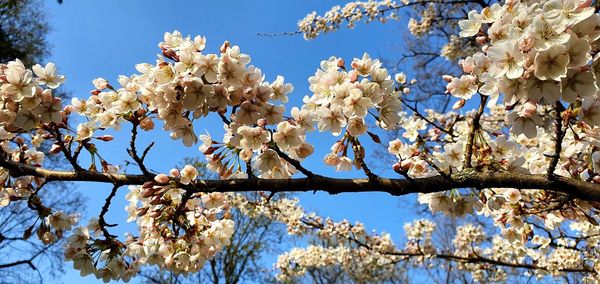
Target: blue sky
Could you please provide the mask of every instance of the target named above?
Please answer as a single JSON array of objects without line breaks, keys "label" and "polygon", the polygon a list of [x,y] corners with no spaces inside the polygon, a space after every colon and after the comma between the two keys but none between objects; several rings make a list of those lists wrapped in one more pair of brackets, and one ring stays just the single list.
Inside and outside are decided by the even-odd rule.
[{"label": "blue sky", "polygon": [[[307,42],[300,36],[260,37],[257,33],[295,31],[297,21],[314,10],[321,13],[333,6],[345,2],[316,0],[306,1],[122,1],[115,0],[94,1],[67,0],[62,6],[53,1],[46,2],[51,32],[47,38],[52,46],[50,60],[56,63],[60,73],[66,75],[68,81],[62,86],[76,97],[86,98],[92,88],[91,79],[102,77],[114,82],[119,74],[129,75],[135,72],[134,65],[143,62],[153,63],[159,50],[157,45],[161,40],[164,32],[178,30],[184,34],[207,36],[207,52],[214,54],[225,39],[241,47],[241,51],[252,56],[252,64],[262,69],[268,81],[272,81],[279,73],[296,87],[286,107],[287,112],[294,106],[301,106],[302,97],[309,94],[307,79],[314,73],[320,61],[334,55],[342,57],[348,62],[367,51],[372,57],[397,58],[400,52],[395,46],[403,44],[401,34],[407,32],[405,22],[392,22],[384,25],[377,23],[361,25],[352,30],[344,29]],[[415,196],[398,198],[385,194],[341,194],[333,196],[307,193],[298,195],[304,208],[335,219],[361,220],[369,229],[390,232],[397,241],[403,238],[402,225],[413,218]],[[158,142],[149,155],[148,163],[151,170],[166,172],[184,157],[201,155],[195,146],[187,149],[180,141],[172,141],[159,123],[154,131],[141,133],[138,147],[143,147],[152,141]],[[328,176],[362,176],[360,172],[340,174],[324,166],[320,161],[335,139],[330,134],[308,136],[308,141],[315,144],[316,153],[306,161],[306,166],[312,170]],[[80,184],[77,189],[89,198],[88,206],[83,219],[98,215],[104,199],[110,190],[110,185]],[[127,157],[125,149],[129,127],[115,133],[116,141],[98,146],[103,157],[114,164],[122,164]],[[127,189],[122,187],[107,216],[109,223],[117,222],[124,225],[112,230],[120,235],[133,227],[125,224],[124,197]],[[197,132],[210,131],[213,137],[222,137],[220,122],[215,117],[201,120],[194,126]],[[93,276],[82,278],[67,263],[67,273],[60,281],[66,283],[97,283]],[[379,161],[370,159],[370,164],[376,165]],[[127,172],[135,172],[136,168],[129,168]],[[392,176],[388,170],[385,175]]]}]

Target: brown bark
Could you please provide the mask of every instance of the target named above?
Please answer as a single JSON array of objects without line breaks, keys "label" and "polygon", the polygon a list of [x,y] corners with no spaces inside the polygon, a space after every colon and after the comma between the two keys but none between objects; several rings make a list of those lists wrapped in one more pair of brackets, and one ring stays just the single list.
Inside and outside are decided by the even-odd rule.
[{"label": "brown bark", "polygon": [[[406,179],[381,178],[374,180],[363,178],[345,179],[325,177],[316,174],[307,178],[284,179],[256,179],[208,180],[197,180],[189,185],[179,185],[183,188],[199,192],[240,192],[253,191],[294,192],[323,191],[333,194],[352,192],[386,192],[392,195],[397,196],[413,193],[425,193],[440,192],[456,188],[497,188],[502,187],[522,189],[541,189],[569,194],[573,197],[591,201],[600,201],[600,185],[571,178],[557,176],[551,180],[545,175],[532,175],[504,172],[477,172],[471,169],[466,170],[446,177],[436,176],[424,178]],[[48,181],[67,181],[98,182],[122,185],[138,185],[152,180],[153,176],[148,176],[132,174],[112,174],[96,172],[86,170],[76,171],[59,171],[30,166],[11,161],[1,160],[0,165],[8,170],[11,176],[18,176],[29,175],[44,178]]]}]

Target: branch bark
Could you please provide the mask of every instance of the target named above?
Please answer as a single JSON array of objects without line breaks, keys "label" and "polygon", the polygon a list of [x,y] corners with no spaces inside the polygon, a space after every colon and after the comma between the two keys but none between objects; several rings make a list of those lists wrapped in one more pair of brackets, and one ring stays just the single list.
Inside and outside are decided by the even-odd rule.
[{"label": "branch bark", "polygon": [[[425,178],[405,179],[380,178],[375,181],[363,178],[347,179],[326,177],[317,175],[304,178],[290,179],[242,179],[220,180],[198,180],[188,185],[177,185],[183,188],[196,192],[249,192],[263,189],[275,192],[306,192],[319,190],[332,194],[358,192],[385,192],[395,196],[417,193],[429,193],[446,191],[456,188],[503,188],[507,187],[521,189],[540,189],[569,194],[576,198],[592,201],[600,201],[600,185],[571,178],[557,176],[551,180],[545,175],[532,175],[504,172],[477,172],[473,170],[467,170],[444,177],[439,175]],[[44,178],[49,182],[54,181],[67,181],[98,182],[125,185],[139,185],[152,180],[152,176],[129,174],[112,174],[89,171],[59,171],[30,166],[7,160],[0,160],[0,166],[8,170],[11,176],[20,176],[29,175]]]},{"label": "branch bark", "polygon": [[554,177],[554,173],[557,165],[560,160],[560,156],[562,149],[562,144],[564,137],[565,133],[565,129],[563,129],[563,119],[561,113],[564,109],[560,101],[556,101],[555,114],[555,139],[554,152],[551,158],[550,164],[547,171],[548,178],[551,179]]},{"label": "branch bark", "polygon": [[472,121],[470,127],[468,135],[467,142],[465,149],[465,155],[464,168],[472,168],[472,160],[474,144],[475,134],[479,131],[480,127],[480,120],[484,110],[488,97],[480,94],[480,104],[478,109],[474,116]]}]

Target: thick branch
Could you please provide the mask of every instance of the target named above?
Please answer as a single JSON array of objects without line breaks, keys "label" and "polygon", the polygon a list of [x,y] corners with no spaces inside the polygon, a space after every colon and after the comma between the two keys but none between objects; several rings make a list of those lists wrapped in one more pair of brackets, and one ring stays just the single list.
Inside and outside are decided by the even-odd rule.
[{"label": "thick branch", "polygon": [[[440,192],[458,188],[496,188],[541,189],[570,194],[576,198],[593,201],[600,201],[600,185],[571,178],[558,176],[551,180],[547,179],[547,175],[532,175],[504,172],[478,172],[467,170],[448,176],[450,177],[436,176],[409,180],[403,179],[380,178],[375,181],[363,178],[351,179],[332,178],[315,175],[306,178],[290,179],[243,179],[221,180],[198,180],[189,185],[179,185],[183,188],[192,190],[196,192],[246,192],[264,189],[274,192],[306,192],[318,190],[327,192],[331,194],[357,192],[386,192],[396,196],[419,192],[424,193]],[[49,170],[4,160],[0,161],[0,165],[8,170],[11,176],[18,176],[31,175],[47,179],[47,181],[80,181],[99,182],[126,185],[142,184],[154,178],[142,175],[112,174],[88,171],[74,172]]]}]

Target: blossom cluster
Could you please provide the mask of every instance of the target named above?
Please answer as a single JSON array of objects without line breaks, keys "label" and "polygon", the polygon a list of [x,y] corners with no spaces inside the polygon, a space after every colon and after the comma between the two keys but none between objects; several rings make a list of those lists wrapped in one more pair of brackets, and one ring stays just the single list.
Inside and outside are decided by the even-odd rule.
[{"label": "blossom cluster", "polygon": [[544,105],[554,105],[559,101],[569,104],[568,109],[579,109],[569,115],[570,120],[577,118],[593,126],[600,125],[594,110],[596,103],[598,59],[595,52],[600,36],[598,29],[600,18],[588,2],[573,0],[566,1],[546,1],[526,3],[508,1],[504,4],[494,4],[481,12],[471,11],[468,19],[459,22],[462,29],[460,35],[464,37],[476,36],[476,40],[483,45],[482,50],[462,60],[460,64],[466,74],[452,79],[448,85],[448,91],[455,97],[467,100],[477,93],[489,97],[490,104],[494,104],[502,93],[504,104],[512,109],[506,116],[506,121],[512,126],[511,130],[516,136],[522,133],[531,139],[537,134],[536,127],[543,126],[542,114]]},{"label": "blossom cluster", "polygon": [[[403,273],[405,267],[402,263],[417,267],[436,265],[439,261],[454,260],[458,262],[458,269],[469,272],[475,281],[506,281],[512,265],[533,265],[538,267],[532,276],[541,279],[548,275],[559,277],[563,274],[562,270],[576,270],[586,266],[587,260],[596,259],[596,253],[575,246],[571,235],[554,236],[552,230],[539,231],[527,240],[512,241],[504,232],[490,235],[481,226],[468,223],[457,226],[455,234],[451,236],[452,244],[444,244],[434,240],[441,232],[435,223],[424,218],[405,224],[404,228],[407,240],[403,247],[395,245],[389,234],[379,234],[367,231],[363,224],[358,222],[353,224],[346,220],[338,222],[307,212],[299,205],[297,199],[282,198],[273,200],[264,197],[260,200],[250,200],[241,195],[236,195],[231,204],[246,215],[252,217],[263,216],[285,224],[290,234],[298,236],[313,236],[314,242],[304,248],[294,248],[280,255],[275,266],[279,272],[278,281],[292,281],[301,279],[311,270],[337,269],[354,281],[374,282],[391,280]],[[579,232],[578,239],[593,247],[600,239],[598,235],[598,227],[588,222],[572,222],[569,228],[572,232]],[[590,274],[583,280],[592,283],[598,280],[594,274]],[[491,262],[506,263],[505,267],[492,265]],[[514,194],[506,193],[507,198],[518,199]],[[552,237],[542,236],[542,231]],[[600,263],[595,260],[593,266]],[[532,226],[525,222],[525,226]]]},{"label": "blossom cluster", "polygon": [[[372,58],[365,53],[362,58],[355,58],[351,63],[352,69],[346,70],[342,58],[332,57],[321,62],[321,67],[309,80],[312,96],[305,96],[302,108],[291,108],[291,117],[283,119],[284,107],[272,107],[264,117],[256,116],[249,116],[244,111],[244,118],[248,117],[248,121],[255,121],[255,125],[241,125],[235,119],[225,126],[226,132],[222,142],[216,141],[209,134],[199,136],[202,143],[200,149],[207,157],[210,169],[218,173],[222,178],[245,177],[246,173],[242,172],[241,160],[250,162],[253,170],[258,172],[260,178],[289,178],[297,170],[276,151],[281,151],[296,160],[301,160],[312,154],[314,150],[313,146],[306,141],[306,133],[317,129],[321,132],[329,132],[336,136],[344,133],[343,137],[332,146],[332,152],[324,158],[326,164],[333,166],[338,170],[352,170],[352,161],[347,154],[347,150],[350,145],[358,145],[357,138],[368,132],[367,121],[368,115],[372,115],[381,129],[394,129],[400,120],[400,91],[396,91],[396,84],[380,61]],[[394,77],[400,86],[406,85],[405,74],[398,74]],[[276,129],[268,129],[269,124],[277,124]],[[234,155],[239,159],[227,159],[228,155]],[[406,92],[410,89],[397,87]]]},{"label": "blossom cluster", "polygon": [[129,235],[123,243],[112,235],[102,234],[106,225],[95,219],[87,227],[80,227],[68,240],[65,257],[73,262],[74,268],[80,271],[82,276],[92,274],[106,282],[113,280],[127,281],[136,275],[141,265],[155,265],[162,269],[185,275],[199,271],[206,262],[228,245],[233,232],[234,222],[227,217],[229,213],[228,196],[219,192],[207,193],[186,193],[185,189],[176,186],[177,182],[184,185],[192,184],[198,173],[196,169],[188,165],[181,170],[172,169],[169,176],[162,174],[156,176],[155,181],[148,182],[141,186],[131,186],[126,198],[131,203],[125,207],[129,215],[127,222],[137,221],[139,232],[137,236]]},{"label": "blossom cluster", "polygon": [[[327,165],[335,166],[337,170],[352,170],[352,160],[348,158],[347,151],[350,143],[356,146],[359,136],[368,133],[367,120],[368,115],[373,116],[378,126],[383,129],[388,130],[396,128],[400,118],[401,105],[400,98],[401,91],[396,91],[395,82],[379,60],[373,59],[366,53],[360,58],[354,58],[351,64],[352,69],[346,70],[342,59],[333,57],[321,62],[321,68],[309,79],[310,89],[314,94],[304,98],[304,104],[300,113],[312,114],[320,132],[327,131],[338,137],[345,130],[344,136],[331,147],[331,152],[323,159]],[[405,74],[397,74],[396,80],[401,85],[406,83]]]},{"label": "blossom cluster", "polygon": [[[493,224],[500,233],[497,237],[497,249],[504,247],[503,254],[493,251],[491,255],[506,255],[505,260],[510,260],[516,254],[523,256],[516,248],[526,251],[528,255],[537,259],[544,259],[552,254],[547,250],[527,251],[528,247],[544,238],[536,228],[542,228],[551,232],[563,227],[567,220],[574,227],[586,226],[596,215],[596,203],[579,200],[551,209],[547,207],[565,198],[555,193],[539,190],[521,190],[513,188],[494,188],[477,190],[461,189],[419,195],[419,202],[427,205],[432,212],[440,212],[459,217],[468,215],[483,216],[493,220]],[[394,168],[413,178],[419,178],[465,172],[469,168],[465,168],[465,158],[472,113],[462,114],[455,112],[440,113],[426,109],[427,114],[421,117],[414,115],[401,123],[401,138],[390,141],[388,151],[397,157],[398,161]],[[502,104],[491,105],[489,111],[482,114],[480,124],[483,131],[478,132],[474,138],[472,167],[484,171],[498,171],[537,175],[546,174],[552,158],[547,154],[555,151],[555,129],[538,127],[534,138],[530,139],[525,134],[515,135],[509,132],[504,118],[508,111]],[[562,139],[562,149],[555,174],[596,183],[598,170],[598,154],[594,154],[600,142],[598,128],[580,122],[572,125]],[[576,260],[586,253],[570,251],[574,267],[581,267],[581,262]],[[540,263],[558,276],[557,270],[566,269],[563,265],[553,266],[549,263]],[[480,242],[482,238],[477,236],[479,231],[471,228],[468,232],[474,242]],[[425,252],[427,237],[418,245]],[[507,251],[506,247],[515,247]]]},{"label": "blossom cluster", "polygon": [[[61,99],[53,95],[53,90],[57,88],[65,81],[65,77],[58,74],[54,63],[49,63],[44,66],[37,64],[30,69],[26,68],[20,60],[16,59],[5,64],[0,64],[0,145],[3,159],[24,164],[30,166],[42,166],[46,157],[42,147],[43,142],[53,137],[47,126],[52,123],[58,124],[63,122]],[[8,206],[12,202],[27,201],[30,208],[36,211],[41,222],[35,223],[24,233],[23,238],[28,239],[35,230],[38,239],[44,244],[51,244],[62,238],[63,234],[71,230],[78,218],[77,214],[68,214],[62,211],[56,211],[45,206],[37,193],[44,184],[44,180],[30,176],[22,176],[14,177],[10,175],[8,170],[0,167],[0,207]]]},{"label": "blossom cluster", "polygon": [[338,5],[334,6],[322,16],[319,15],[314,11],[298,22],[298,29],[304,35],[305,39],[311,39],[316,38],[319,34],[334,31],[340,28],[341,25],[345,23],[347,27],[352,28],[356,25],[356,23],[362,20],[369,22],[377,20],[384,23],[390,20],[397,20],[398,16],[396,12],[400,7],[396,1],[388,0],[377,1],[373,0],[357,1],[347,3],[342,7]]},{"label": "blossom cluster", "polygon": [[119,88],[114,88],[107,80],[100,78],[94,80],[95,89],[87,100],[73,99],[68,111],[76,112],[87,117],[89,121],[78,126],[78,139],[85,139],[91,137],[95,130],[102,128],[118,128],[122,121],[136,119],[143,130],[150,130],[154,128],[154,117],[164,121],[164,129],[171,132],[172,139],[181,139],[187,147],[196,143],[198,138],[193,128],[192,121],[213,112],[223,115],[232,107],[231,119],[237,127],[252,126],[261,118],[268,124],[274,124],[282,120],[283,107],[272,104],[276,101],[287,102],[287,95],[293,89],[280,75],[271,85],[265,81],[261,70],[249,64],[251,58],[241,52],[239,47],[226,42],[220,47],[220,54],[203,53],[206,41],[204,37],[184,37],[176,31],[164,35],[164,41],[159,44],[163,54],[157,60],[155,65],[146,63],[135,65],[139,74],[118,77]]},{"label": "blossom cluster", "polygon": [[61,122],[62,118],[60,111],[62,107],[60,98],[54,97],[51,90],[58,88],[65,80],[64,76],[56,74],[56,68],[53,63],[49,63],[44,67],[40,65],[33,66],[31,70],[27,69],[19,59],[0,65],[0,98],[2,102],[0,112],[0,126],[9,132],[15,132],[20,129],[27,131],[37,128],[40,123]]},{"label": "blossom cluster", "polygon": [[[42,165],[45,155],[40,149],[43,141],[53,142],[50,154],[62,152],[78,173],[94,173],[96,148],[89,140],[111,141],[113,136],[97,134],[126,122],[133,124],[131,145],[135,145],[137,127],[150,131],[158,118],[173,139],[181,139],[187,147],[202,141],[199,150],[207,157],[208,167],[224,179],[283,179],[305,170],[297,166],[315,151],[306,134],[317,129],[339,137],[323,161],[339,171],[363,168],[371,181],[377,182],[365,165],[365,150],[358,138],[366,136],[379,143],[379,137],[370,131],[397,131],[387,150],[396,159],[392,169],[409,180],[437,176],[459,179],[474,172],[505,172],[530,175],[560,176],[600,184],[600,123],[597,75],[600,18],[586,1],[554,0],[543,2],[509,2],[469,13],[468,19],[460,22],[462,37],[473,37],[483,48],[459,63],[465,74],[459,77],[446,76],[448,92],[458,99],[452,110],[442,113],[427,109],[423,114],[401,99],[413,83],[402,73],[391,76],[380,61],[367,55],[353,59],[348,69],[341,58],[333,57],[323,61],[315,74],[308,79],[312,95],[304,97],[302,106],[292,108],[288,117],[284,106],[293,87],[280,76],[269,84],[259,68],[249,65],[250,57],[226,41],[217,54],[205,53],[205,37],[185,37],[179,32],[165,33],[156,64],[136,64],[137,74],[119,77],[117,88],[103,78],[96,79],[90,97],[84,100],[74,99],[65,109],[51,91],[64,81],[52,64],[26,69],[18,59],[0,67],[0,150],[5,159],[31,168]],[[597,226],[591,226],[600,206],[596,202],[575,199],[553,191],[500,188],[457,189],[419,195],[418,200],[435,212],[458,216],[471,215],[489,217],[499,234],[488,234],[481,227],[465,224],[457,229],[450,253],[437,247],[433,239],[436,224],[422,219],[405,226],[408,242],[400,249],[388,234],[368,233],[362,223],[338,222],[303,211],[296,200],[263,198],[254,202],[241,195],[217,193],[197,181],[198,171],[191,164],[158,176],[144,170],[142,160],[131,148],[129,152],[145,175],[155,179],[131,188],[128,196],[128,221],[137,223],[139,232],[122,241],[110,234],[104,215],[110,204],[110,197],[98,218],[69,237],[65,255],[83,275],[93,274],[105,281],[131,279],[142,265],[154,265],[178,274],[195,272],[230,243],[234,224],[228,213],[233,206],[249,216],[265,216],[286,224],[290,235],[312,235],[322,242],[281,255],[277,264],[282,282],[303,276],[309,269],[330,266],[340,267],[359,282],[385,281],[398,275],[397,263],[408,259],[415,265],[430,262],[436,257],[463,261],[458,268],[470,271],[475,279],[506,280],[506,270],[469,261],[473,259],[509,263],[532,261],[540,278],[545,273],[559,276],[564,270],[600,269],[595,250],[584,250],[569,237],[545,237],[541,232],[555,233],[569,224],[591,248],[597,244]],[[0,207],[17,200],[28,200],[44,220],[37,231],[42,242],[51,243],[73,227],[76,218],[44,207],[35,194],[43,179],[26,176],[12,177],[6,169],[0,169]],[[369,1],[336,9],[320,19],[314,15],[304,20],[308,37],[337,27],[344,19],[352,23],[365,16],[371,20],[386,16],[380,11],[397,5],[391,1]],[[225,132],[220,142],[209,134],[197,135],[192,123],[212,113],[222,118]],[[461,38],[456,37],[445,47],[444,55],[452,59],[460,55]],[[91,152],[93,161],[89,171],[77,166],[81,149]],[[465,102],[480,93],[480,109],[462,112]],[[67,125],[74,112],[86,119],[73,130]],[[101,159],[103,173],[118,174],[120,169]],[[368,129],[369,115],[377,125]],[[403,102],[410,110],[402,111]],[[354,161],[347,152],[353,150]]]},{"label": "blossom cluster", "polygon": [[[355,1],[347,3],[343,6],[335,5],[321,16],[314,11],[298,21],[298,32],[303,34],[305,39],[313,39],[322,34],[338,30],[344,25],[349,28],[353,28],[362,20],[367,23],[378,21],[382,23],[399,20],[399,10],[410,7],[411,11],[407,13],[409,17],[408,24],[408,29],[412,35],[419,39],[444,34],[449,42],[444,43],[440,51],[440,55],[453,62],[457,59],[472,54],[475,47],[471,41],[454,35],[453,31],[458,27],[458,20],[464,16],[465,12],[475,7],[479,7],[481,3],[474,1],[467,1],[447,2],[436,0],[418,0],[414,1],[404,0],[399,2],[387,0],[379,1],[369,0],[367,1]],[[411,50],[411,51],[419,54],[420,50]]]},{"label": "blossom cluster", "polygon": [[[392,252],[395,246],[389,234],[380,235],[369,235],[362,223],[357,222],[353,224],[346,220],[338,222],[307,212],[299,205],[297,199],[280,198],[275,200],[270,200],[265,197],[255,200],[251,200],[241,195],[237,195],[232,202],[232,206],[237,208],[244,214],[253,218],[259,216],[268,218],[286,225],[289,234],[296,236],[314,236],[320,245],[310,245],[305,248],[294,248],[280,256],[275,266],[279,272],[277,279],[284,282],[303,277],[311,269],[322,269],[334,267],[340,267],[352,280],[370,282],[391,279],[398,275],[399,271],[395,269],[393,259],[383,252]],[[373,249],[357,245],[355,241],[363,242],[368,246],[372,246]]]}]

